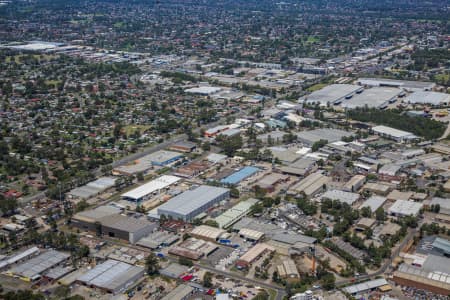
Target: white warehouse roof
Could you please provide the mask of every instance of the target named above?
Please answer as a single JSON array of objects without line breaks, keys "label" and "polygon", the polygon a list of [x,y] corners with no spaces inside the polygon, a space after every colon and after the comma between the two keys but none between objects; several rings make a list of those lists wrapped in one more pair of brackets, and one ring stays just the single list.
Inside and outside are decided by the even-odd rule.
[{"label": "white warehouse roof", "polygon": [[360,209],[362,209],[364,207],[368,207],[370,208],[372,212],[374,212],[385,203],[387,199],[386,197],[376,196],[372,196],[364,202],[359,208]]},{"label": "white warehouse roof", "polygon": [[424,91],[418,91],[414,93],[413,93],[406,98],[404,102],[413,103],[425,103],[435,105],[445,104],[450,102],[450,95],[448,94],[436,92]]},{"label": "white warehouse roof", "polygon": [[138,200],[156,191],[160,190],[173,184],[180,180],[181,178],[175,176],[169,175],[164,175],[151,181],[128,192],[121,195],[124,198]]},{"label": "white warehouse roof", "polygon": [[414,216],[418,215],[419,212],[422,207],[422,203],[414,202],[415,201],[401,200],[397,200],[388,210],[390,214],[400,215],[405,216],[410,215]]},{"label": "white warehouse roof", "polygon": [[380,126],[376,126],[371,129],[376,133],[389,136],[400,139],[409,138],[415,138],[415,134],[414,136],[412,133],[404,131],[389,127],[381,125]]},{"label": "white warehouse roof", "polygon": [[197,94],[206,95],[210,95],[218,92],[222,90],[220,87],[202,86],[203,87],[198,87],[187,89],[184,91],[187,93]]}]

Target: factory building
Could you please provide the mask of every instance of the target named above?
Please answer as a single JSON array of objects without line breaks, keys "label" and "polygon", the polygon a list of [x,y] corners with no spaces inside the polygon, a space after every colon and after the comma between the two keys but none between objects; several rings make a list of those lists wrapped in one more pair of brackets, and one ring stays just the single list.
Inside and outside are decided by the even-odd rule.
[{"label": "factory building", "polygon": [[91,210],[80,212],[73,216],[72,221],[72,225],[78,228],[86,230],[100,234],[125,240],[133,244],[137,242],[140,239],[148,235],[158,227],[158,223],[148,221],[147,218],[132,216],[126,216],[121,214],[121,209],[111,206],[101,206]]},{"label": "factory building", "polygon": [[219,225],[219,228],[227,228],[229,227],[238,221],[245,216],[251,211],[251,207],[259,202],[259,200],[251,198],[250,199],[242,201],[237,204],[220,215],[214,219]]},{"label": "factory building", "polygon": [[180,219],[184,221],[191,221],[198,215],[222,201],[229,199],[229,189],[204,185],[187,191],[171,199],[157,208],[157,213],[159,216],[163,215],[172,217],[174,219]]},{"label": "factory building", "polygon": [[388,213],[391,215],[400,217],[405,216],[417,216],[422,208],[423,204],[422,203],[406,200],[398,200],[388,209]]},{"label": "factory building", "polygon": [[34,281],[40,279],[43,273],[65,262],[70,258],[70,254],[61,252],[54,250],[49,250],[19,264],[14,266],[6,272],[6,275],[13,276],[25,281],[29,282]]},{"label": "factory building", "polygon": [[135,202],[140,202],[146,200],[152,196],[152,195],[160,193],[160,191],[179,181],[181,178],[174,176],[168,175],[164,175],[155,179],[132,190],[121,195],[122,199]]},{"label": "factory building", "polygon": [[343,137],[352,137],[353,133],[337,129],[327,128],[318,129],[307,131],[298,132],[297,136],[297,140],[308,146],[312,146],[316,142],[321,140],[325,140],[329,143],[341,141]]},{"label": "factory building", "polygon": [[356,192],[364,185],[366,178],[364,175],[354,175],[343,187],[343,191],[350,192]]},{"label": "factory building", "polygon": [[324,175],[319,171],[315,172],[316,173],[311,174],[302,180],[292,188],[290,190],[294,192],[295,193],[302,193],[302,192],[308,197],[310,197],[319,192],[324,190],[324,186],[331,180],[330,178]]},{"label": "factory building", "polygon": [[92,269],[80,276],[77,280],[77,282],[92,288],[97,288],[113,294],[117,294],[125,291],[139,280],[144,274],[144,268],[117,261],[110,259],[96,266]]},{"label": "factory building", "polygon": [[129,164],[116,167],[113,171],[113,175],[128,175],[126,176],[134,175],[141,172],[145,174],[149,172],[155,166],[167,166],[179,161],[185,157],[181,153],[165,150],[161,150],[156,152],[149,154],[136,160]]},{"label": "factory building", "polygon": [[417,139],[417,136],[409,132],[404,131],[389,127],[381,125],[379,126],[372,127],[372,130],[374,133],[386,138],[394,140],[398,142],[408,141],[412,140]]},{"label": "factory building", "polygon": [[255,174],[260,171],[260,169],[255,167],[250,166],[246,166],[238,171],[226,177],[221,180],[221,183],[230,185],[234,185],[239,183],[244,180],[254,175]]},{"label": "factory building", "polygon": [[266,253],[275,251],[275,248],[265,243],[259,243],[249,250],[244,254],[237,260],[236,265],[239,268],[248,268],[252,263],[258,259],[263,255]]}]

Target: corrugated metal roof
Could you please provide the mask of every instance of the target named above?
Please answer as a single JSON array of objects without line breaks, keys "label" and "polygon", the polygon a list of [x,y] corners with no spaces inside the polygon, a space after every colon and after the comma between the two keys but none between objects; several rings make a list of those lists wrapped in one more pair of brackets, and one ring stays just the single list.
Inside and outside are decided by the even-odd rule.
[{"label": "corrugated metal roof", "polygon": [[247,166],[236,172],[221,180],[221,183],[228,184],[236,184],[260,171],[260,169],[255,167],[249,166]]}]

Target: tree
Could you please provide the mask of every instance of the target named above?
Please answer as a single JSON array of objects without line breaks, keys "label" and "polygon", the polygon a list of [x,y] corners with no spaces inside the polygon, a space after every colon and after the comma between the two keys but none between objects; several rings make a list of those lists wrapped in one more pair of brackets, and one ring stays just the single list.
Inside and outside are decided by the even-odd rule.
[{"label": "tree", "polygon": [[361,215],[366,218],[370,218],[372,214],[370,207],[366,206],[362,208],[361,211]]},{"label": "tree", "polygon": [[154,253],[150,252],[150,253],[146,258],[145,262],[146,270],[147,274],[151,276],[159,273],[159,263],[158,259]]},{"label": "tree", "polygon": [[180,263],[178,264],[184,265],[190,267],[194,266],[193,265],[193,262],[189,259],[182,257],[180,257],[178,262]]},{"label": "tree", "polygon": [[218,222],[214,220],[211,219],[206,221],[205,220],[204,224],[209,226],[218,228],[219,226]]},{"label": "tree", "polygon": [[143,172],[138,172],[136,175],[137,180],[140,181],[144,181],[145,177],[144,179],[144,175]]},{"label": "tree", "polygon": [[219,135],[216,139],[219,145],[227,156],[232,157],[234,156],[237,150],[241,149],[243,145],[243,141],[241,136],[239,135],[232,136],[230,137],[226,137],[222,135]]},{"label": "tree", "polygon": [[377,222],[378,221],[385,221],[386,218],[384,209],[381,207],[379,207],[375,212]]},{"label": "tree", "polygon": [[233,187],[230,190],[230,196],[234,198],[239,198],[240,194],[239,190],[237,188]]},{"label": "tree", "polygon": [[204,275],[203,278],[203,286],[207,288],[211,288],[213,285],[212,283],[213,275],[212,273],[207,271]]}]

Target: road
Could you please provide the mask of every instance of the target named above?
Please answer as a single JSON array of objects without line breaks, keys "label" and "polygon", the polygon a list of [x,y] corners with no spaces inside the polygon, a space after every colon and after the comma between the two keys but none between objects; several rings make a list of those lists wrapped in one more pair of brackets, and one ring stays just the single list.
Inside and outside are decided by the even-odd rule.
[{"label": "road", "polygon": [[447,137],[450,133],[450,121],[444,133],[438,140],[442,140],[446,138],[447,138]]}]

